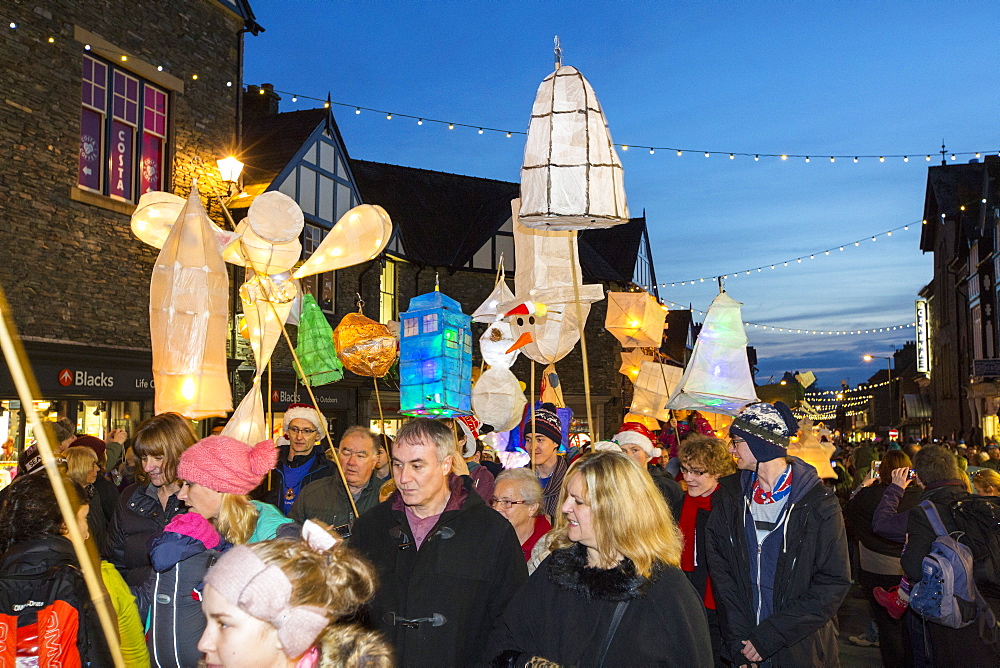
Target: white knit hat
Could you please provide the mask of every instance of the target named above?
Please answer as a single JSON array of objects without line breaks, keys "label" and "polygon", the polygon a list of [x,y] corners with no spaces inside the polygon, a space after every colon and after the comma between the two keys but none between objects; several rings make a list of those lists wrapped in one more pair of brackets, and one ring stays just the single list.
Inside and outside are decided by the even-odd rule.
[{"label": "white knit hat", "polygon": [[312,423],[320,435],[322,435],[323,429],[322,419],[318,412],[312,407],[305,404],[291,404],[284,414],[283,421],[283,429],[286,433],[291,421],[295,419],[303,419]]}]

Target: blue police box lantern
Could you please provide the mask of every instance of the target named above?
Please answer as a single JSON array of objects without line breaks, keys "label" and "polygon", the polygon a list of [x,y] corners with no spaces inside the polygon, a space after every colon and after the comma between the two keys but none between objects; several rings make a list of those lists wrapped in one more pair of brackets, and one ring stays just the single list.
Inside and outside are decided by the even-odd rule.
[{"label": "blue police box lantern", "polygon": [[437,417],[471,414],[472,337],[470,316],[464,314],[458,302],[436,290],[411,299],[408,311],[400,313],[400,413],[408,415],[427,415]]}]

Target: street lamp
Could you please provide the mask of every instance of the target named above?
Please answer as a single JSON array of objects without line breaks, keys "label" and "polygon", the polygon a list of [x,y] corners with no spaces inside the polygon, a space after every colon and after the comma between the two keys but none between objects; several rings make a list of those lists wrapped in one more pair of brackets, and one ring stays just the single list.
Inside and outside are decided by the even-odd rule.
[{"label": "street lamp", "polygon": [[222,159],[218,159],[217,163],[223,182],[227,184],[227,197],[231,197],[234,185],[238,186],[238,182],[245,164],[232,156]]},{"label": "street lamp", "polygon": [[880,359],[884,359],[887,361],[888,383],[889,405],[889,415],[890,429],[894,428],[892,424],[893,418],[893,396],[892,373],[892,356],[886,356],[865,354],[862,359],[866,362],[870,362],[877,358]]}]

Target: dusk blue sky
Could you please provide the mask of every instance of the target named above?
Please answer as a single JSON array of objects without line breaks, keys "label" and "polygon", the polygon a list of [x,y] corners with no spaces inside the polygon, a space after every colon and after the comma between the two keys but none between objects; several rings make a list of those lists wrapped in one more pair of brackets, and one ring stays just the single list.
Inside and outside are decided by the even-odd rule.
[{"label": "dusk blue sky", "polygon": [[[729,294],[743,303],[744,320],[776,326],[820,330],[870,329],[912,322],[916,292],[931,279],[931,256],[919,253],[919,223],[872,243],[869,237],[921,219],[928,165],[939,164],[942,138],[951,152],[996,151],[1000,146],[996,36],[1000,23],[999,2],[439,2],[252,0],[252,6],[266,33],[246,39],[246,83],[273,83],[277,90],[411,115],[510,130],[525,131],[537,85],[553,68],[552,37],[560,35],[566,64],[576,66],[593,84],[617,143],[690,149],[681,157],[667,150],[632,149],[622,153],[628,202],[634,216],[646,211],[658,281],[667,283],[779,263],[777,268],[726,282]],[[436,124],[333,107],[351,157],[517,182],[525,138]],[[759,383],[788,370],[815,371],[822,386],[862,382],[881,367],[861,362],[862,353],[887,354],[913,336],[913,329],[862,336],[824,336],[768,332],[750,327],[747,333],[759,356]],[[708,282],[660,289],[661,298],[705,310],[718,290]],[[810,155],[809,164],[802,158],[703,157],[705,151]],[[911,160],[866,158],[829,160],[830,155],[883,155],[907,154]],[[284,94],[281,111],[318,105]],[[845,252],[821,252],[845,244]]]}]

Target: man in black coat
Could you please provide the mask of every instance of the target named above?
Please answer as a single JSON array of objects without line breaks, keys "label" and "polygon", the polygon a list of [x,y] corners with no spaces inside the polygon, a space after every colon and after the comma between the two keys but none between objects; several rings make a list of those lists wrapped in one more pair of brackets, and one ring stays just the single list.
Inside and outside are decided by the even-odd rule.
[{"label": "man in black coat", "polygon": [[398,492],[356,520],[350,544],[377,567],[379,586],[367,610],[371,623],[394,645],[397,663],[404,666],[471,666],[483,661],[484,641],[514,593],[527,578],[526,565],[514,529],[504,517],[487,506],[473,488],[470,477],[451,475],[457,445],[453,432],[438,421],[418,417],[400,428],[392,451],[392,469]]},{"label": "man in black coat", "polygon": [[[921,449],[914,457],[913,466],[917,478],[924,487],[920,500],[934,503],[943,524],[950,533],[958,530],[952,510],[953,505],[970,497],[955,457],[945,446],[932,445]],[[980,635],[979,620],[963,628],[954,629],[932,622],[925,622],[910,609],[911,630],[916,625],[926,634],[934,665],[953,665],[960,656],[963,666],[1000,666],[1000,643],[987,644]],[[937,537],[923,508],[918,506],[909,511],[907,529],[907,542],[901,558],[901,565],[911,586],[922,579],[922,560],[930,553],[932,544]],[[1000,617],[1000,600],[992,597],[985,598],[996,616]],[[914,644],[915,655],[921,657],[923,648]],[[915,644],[918,638],[911,631],[911,637]],[[993,560],[1000,559],[999,555],[992,555]]]},{"label": "man in black coat", "polygon": [[730,427],[730,452],[736,456],[739,472],[721,479],[707,527],[708,564],[722,633],[723,657],[738,667],[768,661],[772,667],[839,666],[835,616],[850,587],[848,549],[842,513],[836,496],[822,484],[814,468],[797,458],[784,456],[788,445],[798,426],[788,407],[778,401],[777,406],[759,402],[744,409]]}]

